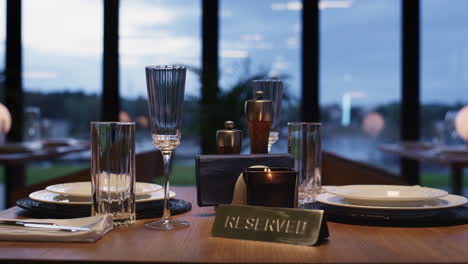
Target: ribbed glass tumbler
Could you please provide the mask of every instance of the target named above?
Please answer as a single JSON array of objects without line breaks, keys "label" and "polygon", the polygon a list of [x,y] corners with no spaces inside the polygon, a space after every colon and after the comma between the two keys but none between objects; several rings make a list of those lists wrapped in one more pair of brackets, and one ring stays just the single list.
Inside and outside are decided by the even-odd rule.
[{"label": "ribbed glass tumbler", "polygon": [[113,214],[114,225],[127,225],[135,222],[135,123],[113,122],[91,122],[91,178],[92,200],[92,215]]},{"label": "ribbed glass tumbler", "polygon": [[298,174],[298,180],[299,184],[298,193],[298,200],[299,206],[315,200],[315,196],[320,192],[321,186],[321,123],[291,122],[288,125],[288,152],[294,156],[295,164],[295,168]]}]

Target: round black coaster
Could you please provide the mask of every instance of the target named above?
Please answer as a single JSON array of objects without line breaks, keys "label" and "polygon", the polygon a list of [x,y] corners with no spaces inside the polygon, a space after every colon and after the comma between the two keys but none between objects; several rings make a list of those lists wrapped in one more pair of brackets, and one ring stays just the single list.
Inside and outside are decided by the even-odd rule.
[{"label": "round black coaster", "polygon": [[[91,205],[75,205],[59,204],[47,203],[33,200],[29,198],[24,198],[15,202],[17,206],[26,210],[23,215],[36,218],[74,218],[91,216]],[[155,201],[136,203],[136,218],[139,219],[158,218],[162,216],[163,212],[163,200]],[[170,204],[171,214],[175,215],[190,211],[192,207],[191,203],[180,199],[171,199]]]},{"label": "round black coaster", "polygon": [[410,227],[448,226],[468,223],[468,205],[457,207],[443,209],[425,210],[383,210],[371,209],[347,208],[314,202],[316,203],[309,203],[304,205],[303,208],[308,209],[315,209],[324,210],[328,221],[334,222],[359,225],[382,226]]}]

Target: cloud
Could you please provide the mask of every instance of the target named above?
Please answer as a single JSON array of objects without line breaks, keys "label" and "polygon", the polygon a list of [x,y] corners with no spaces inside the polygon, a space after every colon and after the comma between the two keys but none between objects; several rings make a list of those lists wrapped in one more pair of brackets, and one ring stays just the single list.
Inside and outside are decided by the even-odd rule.
[{"label": "cloud", "polygon": [[[302,2],[298,1],[288,1],[290,2],[282,3],[272,3],[271,5],[271,9],[275,11],[297,11],[302,10]],[[321,0],[319,3],[319,8],[321,9],[336,8],[348,8],[352,6],[353,2],[354,1],[348,0],[331,0],[327,1]]]},{"label": "cloud", "polygon": [[222,50],[221,53],[221,57],[226,58],[242,58],[240,59],[246,58],[250,55],[249,54],[247,51],[243,50]]},{"label": "cloud", "polygon": [[198,57],[200,46],[200,42],[198,38],[187,36],[178,36],[168,33],[155,38],[137,38],[121,39],[120,52],[122,56],[170,56],[175,58]]},{"label": "cloud", "polygon": [[296,49],[299,48],[299,42],[297,37],[289,37],[286,42],[288,48],[292,49]]},{"label": "cloud", "polygon": [[24,44],[26,48],[34,48],[40,51],[70,56],[96,55],[102,53],[103,18],[102,1],[87,1],[69,0],[65,1],[51,0],[24,0],[23,7],[23,28]]},{"label": "cloud", "polygon": [[46,80],[49,79],[56,79],[58,75],[56,72],[45,72],[33,71],[31,72],[25,72],[24,75],[25,78],[28,79]]},{"label": "cloud", "polygon": [[[39,52],[50,53],[61,56],[101,56],[103,48],[103,6],[102,1],[90,0],[69,0],[65,1],[59,0],[24,0],[23,7],[23,28],[24,44],[26,48],[33,48]],[[163,53],[168,54],[172,53],[175,57],[193,56],[193,53],[198,54],[199,44],[198,36],[194,36],[177,34],[176,30],[163,30],[159,26],[169,26],[174,29],[173,23],[177,23],[178,18],[183,17],[198,16],[199,12],[192,8],[176,6],[168,8],[164,5],[132,0],[133,1],[121,1],[120,31],[121,45],[121,53],[125,55],[133,54],[138,55],[149,53],[158,55]],[[6,0],[1,0],[0,5]]]}]

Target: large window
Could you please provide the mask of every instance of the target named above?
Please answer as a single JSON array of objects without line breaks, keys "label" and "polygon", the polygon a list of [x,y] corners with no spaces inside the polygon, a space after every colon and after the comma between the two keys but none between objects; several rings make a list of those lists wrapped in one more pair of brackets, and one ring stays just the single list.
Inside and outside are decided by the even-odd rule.
[{"label": "large window", "polygon": [[320,88],[321,116],[324,125],[323,140],[324,149],[349,158],[367,162],[398,172],[398,160],[387,156],[378,150],[378,145],[384,142],[399,140],[399,112],[401,79],[400,54],[401,43],[400,39],[401,1],[393,0],[360,0],[358,1],[340,1],[341,5],[334,5],[327,1],[320,1]]},{"label": "large window", "polygon": [[[297,109],[300,95],[300,78],[301,66],[300,62],[301,2],[295,2],[289,3],[284,1],[272,0],[249,1],[245,0],[234,1],[222,0],[220,4],[220,85],[223,93],[229,93],[234,87],[242,85],[249,89],[248,83],[251,78],[278,78],[284,81],[285,88],[284,92],[290,100],[283,102],[282,120],[283,130],[280,134],[280,140],[272,146],[272,152],[287,152],[287,133],[285,120],[298,120],[298,113]],[[236,102],[242,104],[244,102]]]},{"label": "large window", "polygon": [[[56,138],[71,137],[89,140],[89,122],[93,120],[99,120],[100,112],[100,98],[102,83],[103,6],[102,1],[88,0],[23,0],[22,7],[23,68],[23,85],[25,93],[25,125],[24,140],[34,140],[40,138]],[[38,182],[54,176],[63,175],[75,169],[89,166],[89,155],[66,157],[67,162],[41,163],[28,167],[28,183]]]},{"label": "large window", "polygon": [[99,96],[102,89],[102,44],[103,34],[102,1],[86,0],[71,0],[67,1],[55,0],[23,0],[23,27],[23,84],[25,92],[25,107],[38,107],[44,124],[43,137],[66,137],[70,136],[87,139],[89,134],[89,121],[99,119]]},{"label": "large window", "polygon": [[[465,17],[468,9],[468,2],[461,0],[444,1],[440,0],[421,0],[421,108],[422,112],[421,129],[422,136],[424,141],[452,147],[463,143],[454,126],[454,119],[457,113],[464,105],[468,105],[468,22]],[[431,165],[423,162],[423,184],[430,181],[434,185],[447,185],[449,181],[446,168]]]},{"label": "large window", "polygon": [[[6,0],[0,0],[0,17],[1,17],[5,19],[0,19],[0,88],[2,85],[4,77],[3,75],[5,63],[5,45],[6,25]],[[0,98],[2,101],[3,103],[3,98]]]},{"label": "large window", "polygon": [[200,95],[200,78],[199,74],[201,67],[201,1],[185,0],[174,1],[170,0],[147,1],[137,0],[121,0],[120,7],[120,79],[121,95],[123,99],[122,104],[123,117],[137,122],[137,150],[154,150],[155,148],[151,143],[151,136],[148,124],[147,92],[144,66],[159,64],[180,64],[188,66],[186,85],[184,119],[182,133],[181,145],[177,148],[174,162],[172,184],[181,184],[194,183],[195,178],[193,164],[193,155],[200,153],[198,130],[199,125],[198,108],[198,102]]}]

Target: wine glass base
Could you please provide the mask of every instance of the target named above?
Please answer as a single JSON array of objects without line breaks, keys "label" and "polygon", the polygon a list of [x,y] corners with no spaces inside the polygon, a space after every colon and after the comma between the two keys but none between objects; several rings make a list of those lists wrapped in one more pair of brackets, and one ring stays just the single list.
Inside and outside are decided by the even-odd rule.
[{"label": "wine glass base", "polygon": [[175,220],[172,219],[168,220],[161,220],[145,223],[145,227],[149,229],[164,231],[179,229],[185,228],[189,227],[189,222],[185,221]]}]

